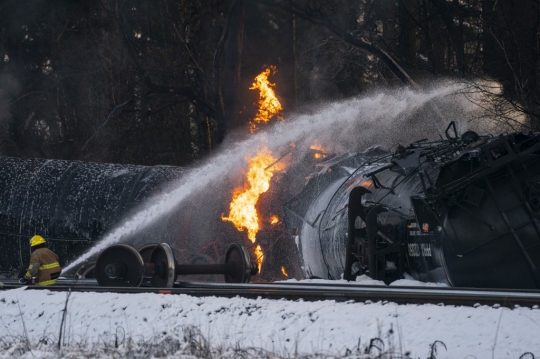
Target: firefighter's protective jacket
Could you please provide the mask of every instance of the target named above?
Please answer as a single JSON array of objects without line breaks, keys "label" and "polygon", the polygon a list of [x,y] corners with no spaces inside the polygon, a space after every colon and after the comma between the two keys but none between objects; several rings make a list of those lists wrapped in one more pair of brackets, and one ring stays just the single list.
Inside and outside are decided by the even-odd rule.
[{"label": "firefighter's protective jacket", "polygon": [[29,280],[33,277],[36,277],[35,283],[39,285],[51,285],[55,284],[60,274],[61,269],[58,256],[48,248],[44,247],[45,248],[39,248],[32,252],[28,269],[25,275],[25,279]]}]

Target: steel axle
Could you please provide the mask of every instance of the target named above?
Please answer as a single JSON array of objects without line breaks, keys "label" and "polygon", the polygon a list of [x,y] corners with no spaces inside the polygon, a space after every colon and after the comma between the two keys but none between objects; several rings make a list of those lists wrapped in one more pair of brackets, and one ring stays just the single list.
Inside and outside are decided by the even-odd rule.
[{"label": "steel axle", "polygon": [[176,277],[180,275],[194,275],[223,274],[226,283],[248,283],[251,276],[259,273],[256,263],[251,262],[247,250],[240,244],[231,244],[226,251],[224,264],[199,264],[189,265],[177,263],[172,250],[168,244],[149,244],[144,246],[137,251],[133,248],[124,244],[113,245],[104,250],[97,259],[95,268],[97,281],[102,286],[124,286],[139,287],[145,279],[152,287],[173,287]]}]

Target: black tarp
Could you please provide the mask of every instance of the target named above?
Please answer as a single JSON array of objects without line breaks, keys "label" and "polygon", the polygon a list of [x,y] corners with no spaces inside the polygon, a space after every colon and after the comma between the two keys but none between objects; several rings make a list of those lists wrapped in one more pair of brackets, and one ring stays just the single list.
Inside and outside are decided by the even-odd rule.
[{"label": "black tarp", "polygon": [[0,157],[0,242],[2,246],[0,253],[0,274],[8,275],[20,267],[26,265],[29,257],[29,238],[35,234],[40,234],[46,238],[50,248],[58,254],[63,261],[70,260],[82,253],[97,241],[107,231],[147,199],[165,189],[167,184],[181,177],[186,169],[180,167],[162,166],[149,167],[132,165],[102,164],[72,161]]}]

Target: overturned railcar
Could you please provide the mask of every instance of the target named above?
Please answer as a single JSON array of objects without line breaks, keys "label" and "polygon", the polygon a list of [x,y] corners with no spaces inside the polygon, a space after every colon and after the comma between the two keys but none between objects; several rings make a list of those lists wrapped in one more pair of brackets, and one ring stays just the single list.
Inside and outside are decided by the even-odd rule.
[{"label": "overturned railcar", "polygon": [[513,133],[496,136],[480,136],[472,131],[459,136],[452,123],[446,130],[446,139],[432,142],[418,141],[389,154],[375,147],[363,153],[336,156],[319,165],[323,169],[313,176],[300,194],[286,203],[286,224],[294,232],[305,276],[312,277],[352,280],[362,274],[387,282],[402,278],[405,272],[420,281],[446,283],[452,286],[494,288],[540,288],[540,133]]},{"label": "overturned railcar", "polygon": [[[131,165],[103,164],[72,161],[0,157],[0,242],[2,246],[0,253],[0,275],[11,276],[19,268],[27,264],[30,255],[28,239],[35,234],[40,234],[46,238],[50,248],[58,254],[64,263],[83,253],[98,240],[101,236],[133,211],[148,198],[166,189],[168,185],[182,176],[185,170],[179,167],[161,166],[148,167]],[[173,219],[169,224],[157,226],[145,235],[145,240],[159,242],[171,239],[172,230],[170,224],[176,223]]]}]

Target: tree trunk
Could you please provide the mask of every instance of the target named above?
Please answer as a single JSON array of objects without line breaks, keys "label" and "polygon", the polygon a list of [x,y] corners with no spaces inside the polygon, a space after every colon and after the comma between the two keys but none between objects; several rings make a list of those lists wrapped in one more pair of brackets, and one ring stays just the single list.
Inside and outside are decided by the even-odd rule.
[{"label": "tree trunk", "polygon": [[241,4],[231,19],[229,34],[225,46],[225,51],[222,81],[222,91],[224,111],[225,118],[229,128],[234,129],[246,124],[241,124],[239,114],[241,104],[238,96],[242,71],[242,56],[244,37],[245,4]]},{"label": "tree trunk", "polygon": [[400,0],[398,3],[398,9],[397,13],[399,26],[398,45],[398,53],[403,62],[411,66],[415,65],[416,49],[416,28],[413,17],[413,13],[416,7],[415,0]]}]

